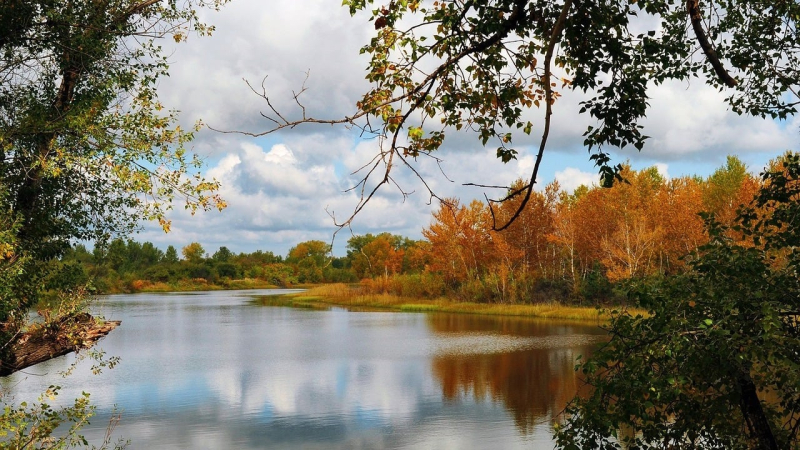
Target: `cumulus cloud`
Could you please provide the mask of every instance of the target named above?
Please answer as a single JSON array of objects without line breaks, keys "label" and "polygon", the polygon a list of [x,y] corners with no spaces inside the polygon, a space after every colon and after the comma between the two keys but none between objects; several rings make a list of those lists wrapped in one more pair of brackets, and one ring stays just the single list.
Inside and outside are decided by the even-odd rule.
[{"label": "cumulus cloud", "polygon": [[589,186],[596,185],[599,177],[597,173],[588,173],[572,167],[568,167],[563,170],[555,172],[555,178],[563,190],[571,193],[578,187],[582,185]]},{"label": "cumulus cloud", "polygon": [[[259,133],[275,125],[260,114],[272,113],[261,93],[290,121],[304,115],[293,96],[305,88],[299,99],[308,118],[340,118],[354,112],[356,101],[371,87],[364,79],[367,57],[358,53],[375,32],[364,16],[351,17],[338,3],[325,1],[272,0],[267,6],[261,0],[236,0],[217,12],[202,11],[203,18],[217,29],[211,38],[194,38],[170,48],[170,77],[162,80],[158,90],[165,104],[181,111],[181,120],[186,126],[201,118],[216,129]],[[309,239],[329,240],[335,228],[328,211],[341,221],[350,215],[361,197],[358,183],[365,172],[351,173],[372,162],[380,144],[343,127],[308,124],[258,138],[203,129],[194,144],[194,151],[208,158],[207,175],[222,182],[222,194],[231,206],[222,213],[190,215],[179,209],[172,216],[174,233],[168,236],[149,226],[141,238],[158,243],[183,245],[196,239],[210,251],[223,244],[237,251],[271,249],[283,254],[295,243]],[[651,136],[643,151],[610,149],[617,163],[628,159],[636,167],[655,164],[666,177],[668,163],[674,176],[686,175],[682,171],[715,166],[728,154],[739,154],[755,167],[795,145],[800,118],[787,123],[737,116],[726,108],[723,94],[695,79],[691,84],[672,82],[652,87],[644,133]],[[387,231],[419,238],[421,228],[430,223],[430,211],[438,206],[430,191],[441,197],[459,197],[463,200],[499,197],[504,190],[464,185],[468,183],[505,187],[516,179],[530,177],[542,130],[543,110],[535,108],[523,113],[534,125],[531,135],[514,137],[519,159],[504,164],[497,159],[492,145],[483,148],[474,133],[451,131],[436,159],[410,160],[414,170],[394,159],[391,185],[384,187],[354,221],[354,233]],[[594,121],[587,114],[579,114],[580,103],[588,94],[566,91],[554,106],[553,124],[536,189],[555,179],[567,190],[598,180],[589,163],[582,134]],[[364,186],[368,193],[380,176]],[[251,82],[254,94],[243,80]]]},{"label": "cumulus cloud", "polygon": [[645,150],[653,157],[665,160],[675,160],[688,157],[712,158],[721,154],[771,153],[793,147],[797,141],[797,127],[755,117],[737,115],[729,110],[723,100],[728,94],[711,88],[698,81],[690,84],[673,81],[650,89],[651,103],[647,119],[643,122],[646,134],[652,136]]},{"label": "cumulus cloud", "polygon": [[[221,182],[220,195],[227,201],[228,207],[221,212],[213,211],[192,215],[180,208],[171,212],[172,232],[166,236],[153,225],[147,226],[139,239],[152,241],[163,247],[170,244],[182,246],[194,241],[199,242],[211,253],[223,245],[234,251],[270,250],[285,255],[290,247],[305,240],[316,239],[330,242],[336,229],[333,217],[340,221],[351,215],[359,200],[359,191],[344,191],[358,182],[349,174],[360,160],[344,158],[344,174],[337,174],[336,165],[343,150],[335,148],[337,143],[328,143],[331,155],[326,161],[314,152],[318,149],[312,145],[303,145],[293,148],[286,144],[276,144],[266,149],[251,142],[242,141],[207,170],[206,175]],[[404,201],[398,190],[391,187],[380,190],[359,216],[352,230],[357,233],[389,231],[418,238],[422,225],[428,222],[431,206],[423,202]],[[337,253],[341,253],[349,235],[346,231],[337,241]],[[369,150],[365,143],[364,158]],[[399,184],[408,185],[407,178]]]}]

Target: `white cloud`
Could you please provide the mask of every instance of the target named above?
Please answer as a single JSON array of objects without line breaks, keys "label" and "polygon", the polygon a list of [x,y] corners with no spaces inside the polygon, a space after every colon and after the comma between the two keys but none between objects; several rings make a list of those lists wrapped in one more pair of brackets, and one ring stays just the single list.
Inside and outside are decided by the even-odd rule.
[{"label": "white cloud", "polygon": [[656,163],[654,166],[658,172],[664,179],[668,180],[671,178],[668,171],[668,164],[664,163]]},{"label": "white cloud", "polygon": [[572,167],[568,167],[563,170],[555,172],[555,178],[559,183],[562,189],[571,193],[578,187],[582,185],[590,186],[598,184],[598,173],[592,173],[584,172]]}]

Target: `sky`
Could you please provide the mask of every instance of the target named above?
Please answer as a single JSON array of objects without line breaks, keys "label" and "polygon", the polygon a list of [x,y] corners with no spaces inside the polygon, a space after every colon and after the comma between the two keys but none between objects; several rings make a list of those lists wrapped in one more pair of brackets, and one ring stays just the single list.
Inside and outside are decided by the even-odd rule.
[{"label": "sky", "polygon": [[[157,224],[146,223],[134,240],[152,242],[164,250],[170,244],[179,249],[191,242],[200,242],[210,255],[223,245],[235,252],[270,251],[283,256],[298,242],[315,239],[331,242],[336,229],[331,214],[340,220],[350,215],[358,202],[357,192],[348,191],[360,177],[351,173],[370,161],[379,145],[342,126],[307,124],[258,138],[213,130],[261,132],[270,128],[271,123],[260,115],[269,109],[265,100],[252,91],[266,92],[274,106],[289,119],[302,117],[292,93],[306,87],[300,99],[309,117],[332,120],[356,112],[355,104],[370,87],[365,77],[368,58],[358,53],[375,32],[366,14],[351,16],[339,0],[233,0],[220,11],[201,11],[201,18],[217,28],[211,37],[190,36],[187,42],[175,44],[168,39],[161,43],[169,54],[170,76],[159,81],[159,94],[165,106],[180,111],[180,122],[187,127],[200,120],[211,127],[200,130],[191,149],[205,160],[204,175],[222,183],[220,193],[229,205],[225,210],[190,215],[178,202],[168,218],[172,220],[171,233],[165,234]],[[615,163],[629,161],[635,170],[655,166],[667,177],[690,175],[706,176],[725,163],[726,155],[737,155],[757,174],[769,160],[796,146],[799,118],[782,122],[735,115],[724,102],[725,95],[695,79],[691,82],[672,82],[649,89],[650,103],[643,133],[651,137],[641,152],[632,149],[611,152]],[[529,178],[541,129],[535,126],[529,138],[514,141],[519,158],[504,165],[495,155],[495,146],[482,147],[476,136],[463,133],[449,136],[438,156],[443,163],[419,160],[416,168],[438,197],[458,197],[464,203],[497,193],[462,184],[507,185],[515,178]],[[356,217],[350,229],[343,229],[333,242],[335,255],[344,255],[347,239],[353,234],[389,232],[419,239],[438,204],[411,171],[399,169],[393,174],[403,192],[414,192],[405,198],[397,187],[384,187]],[[556,179],[566,191],[599,180],[583,143],[582,133],[594,122],[586,115],[578,115],[580,94],[568,92],[555,104],[551,133],[539,177],[539,189]],[[525,113],[535,125],[541,123],[544,110],[533,109]]]}]

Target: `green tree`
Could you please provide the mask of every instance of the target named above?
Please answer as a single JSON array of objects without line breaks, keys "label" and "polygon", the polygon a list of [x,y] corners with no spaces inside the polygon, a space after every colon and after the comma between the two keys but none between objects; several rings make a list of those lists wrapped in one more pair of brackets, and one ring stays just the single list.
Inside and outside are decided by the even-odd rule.
[{"label": "green tree", "polygon": [[788,154],[763,175],[764,184],[752,205],[740,210],[733,227],[751,241],[742,244],[728,237],[728,228],[707,215],[707,224],[712,240],[693,256],[687,274],[632,288],[630,296],[649,311],[649,317],[633,316],[623,311],[614,316],[610,328],[611,341],[580,368],[594,391],[587,398],[576,398],[567,410],[567,421],[557,432],[559,449],[653,448],[720,449],[800,449],[800,277],[800,220],[800,154]]},{"label": "green tree", "polygon": [[178,263],[179,261],[178,255],[177,251],[174,246],[170,245],[169,245],[165,253],[164,254],[162,261],[166,263]]},{"label": "green tree", "polygon": [[228,262],[233,255],[231,251],[226,247],[222,245],[219,250],[212,255],[212,259],[217,262]]},{"label": "green tree", "polygon": [[[167,231],[170,226],[165,214],[176,197],[183,198],[190,209],[225,206],[214,193],[218,183],[191,176],[199,161],[186,152],[185,144],[192,138],[193,130],[185,130],[176,124],[177,112],[166,110],[156,95],[157,79],[168,74],[167,58],[155,40],[167,36],[183,41],[191,31],[207,35],[212,29],[198,20],[197,8],[218,7],[224,0],[193,0],[178,3],[147,0],[127,0],[54,2],[47,0],[11,0],[0,3],[0,183],[7,191],[1,211],[18,224],[16,237],[20,249],[31,256],[28,276],[33,285],[48,265],[40,263],[61,256],[73,239],[104,241],[113,235],[124,235],[137,227],[140,218],[157,220]],[[36,301],[36,292],[28,290],[12,297],[23,309]]]},{"label": "green tree", "polygon": [[[42,326],[24,327],[29,307],[39,300],[55,258],[62,256],[73,240],[92,240],[102,244],[115,235],[124,235],[137,228],[140,217],[158,221],[166,231],[171,226],[165,215],[177,197],[182,199],[189,210],[225,206],[215,192],[219,186],[192,173],[200,163],[185,150],[193,132],[177,126],[177,112],[166,110],[156,95],[157,80],[168,73],[167,57],[156,39],[169,36],[180,42],[191,32],[207,35],[212,29],[199,20],[197,8],[218,8],[225,0],[158,1],[154,0],[76,0],[67,2],[46,0],[5,0],[0,3],[0,230],[0,357],[4,375],[38,362],[34,358],[20,359],[15,356],[31,352],[24,345],[35,345],[29,334],[42,332]],[[80,398],[73,406],[55,410],[43,402],[40,407],[7,407],[0,420],[0,433],[11,446],[61,448],[86,442],[75,432],[88,419],[86,398]],[[100,325],[91,317],[70,306],[63,317],[46,323],[47,335],[60,350],[71,351],[92,344],[82,333]],[[60,295],[66,301],[82,303],[80,292]],[[57,427],[67,433],[63,439],[51,435]]]},{"label": "green tree", "polygon": [[110,242],[107,247],[104,260],[106,264],[115,271],[120,272],[128,260],[128,247],[125,242],[120,237]]},{"label": "green tree", "polygon": [[728,224],[734,219],[736,210],[744,200],[740,198],[740,193],[749,183],[753,177],[748,171],[746,165],[738,158],[734,156],[727,156],[726,164],[713,172],[706,181],[703,193],[703,202],[707,211],[713,213],[723,223]]},{"label": "green tree", "polygon": [[142,270],[157,264],[164,258],[164,252],[157,248],[150,242],[146,242],[142,244],[141,251],[141,263],[137,270]]}]

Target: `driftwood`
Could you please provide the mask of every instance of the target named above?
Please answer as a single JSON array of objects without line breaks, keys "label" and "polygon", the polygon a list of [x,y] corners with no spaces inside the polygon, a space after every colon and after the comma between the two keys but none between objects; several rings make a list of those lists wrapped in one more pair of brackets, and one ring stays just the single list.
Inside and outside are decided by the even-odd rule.
[{"label": "driftwood", "polygon": [[17,338],[10,345],[10,349],[0,365],[0,376],[6,376],[23,369],[59,356],[90,347],[99,340],[119,325],[122,321],[108,321],[100,322],[88,313],[81,313],[76,315],[67,317],[53,323],[35,326]]}]

